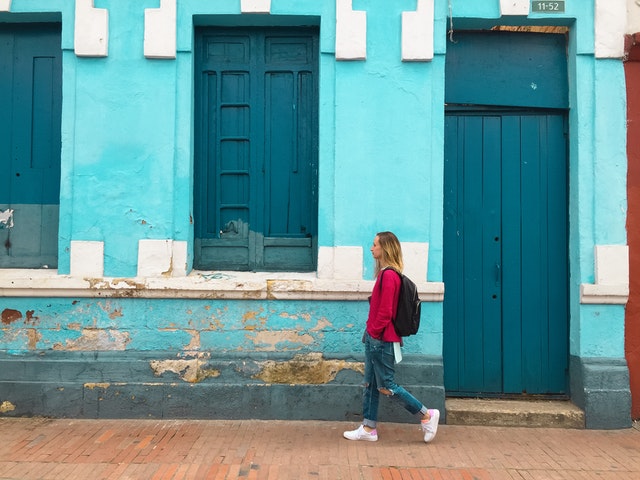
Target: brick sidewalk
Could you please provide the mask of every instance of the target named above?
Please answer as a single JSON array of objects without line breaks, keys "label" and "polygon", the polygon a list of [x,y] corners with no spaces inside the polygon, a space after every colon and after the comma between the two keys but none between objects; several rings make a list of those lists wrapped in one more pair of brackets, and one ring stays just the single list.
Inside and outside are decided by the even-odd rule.
[{"label": "brick sidewalk", "polygon": [[609,431],[501,427],[441,426],[434,443],[423,444],[418,424],[380,424],[378,443],[352,442],[342,439],[342,431],[356,426],[352,423],[326,422],[173,420],[65,420],[0,418],[0,480],[98,479],[139,480],[182,479],[266,479],[289,480],[312,479],[389,479],[410,480],[433,479],[563,479],[636,480],[640,478],[640,431],[636,429]]}]

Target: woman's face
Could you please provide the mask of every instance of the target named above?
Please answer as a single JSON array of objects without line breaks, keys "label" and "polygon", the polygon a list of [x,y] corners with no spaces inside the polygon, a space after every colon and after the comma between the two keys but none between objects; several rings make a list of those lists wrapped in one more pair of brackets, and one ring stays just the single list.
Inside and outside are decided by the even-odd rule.
[{"label": "woman's face", "polygon": [[382,248],[379,243],[379,237],[375,236],[371,250],[370,248],[373,258],[379,261],[382,259],[383,252]]}]

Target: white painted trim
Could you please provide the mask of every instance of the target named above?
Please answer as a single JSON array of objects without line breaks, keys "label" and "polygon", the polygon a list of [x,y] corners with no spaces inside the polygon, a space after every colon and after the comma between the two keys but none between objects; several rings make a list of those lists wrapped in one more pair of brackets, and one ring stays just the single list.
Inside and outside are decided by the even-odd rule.
[{"label": "white painted trim", "polygon": [[270,14],[271,8],[271,0],[241,0],[241,13],[263,13]]},{"label": "white painted trim", "polygon": [[137,277],[155,277],[159,276],[170,275],[172,270],[172,240],[141,239],[138,243],[138,256]]},{"label": "white painted trim", "polygon": [[363,251],[362,247],[334,247],[334,273],[333,278],[337,280],[361,280],[363,277]]},{"label": "white painted trim", "polygon": [[176,9],[176,0],[161,0],[160,8],[151,8],[145,9],[144,51],[145,58],[171,59],[175,59],[176,57],[177,14]]},{"label": "white painted trim", "polygon": [[188,246],[186,241],[175,241],[174,239],[172,247],[172,255],[171,259],[172,277],[183,277],[187,275],[187,266]]},{"label": "white painted trim", "polygon": [[410,278],[416,283],[425,282],[427,278],[427,274],[429,250],[429,243],[419,242],[401,242],[404,265],[404,274]]},{"label": "white painted trim", "polygon": [[0,0],[0,11],[10,12],[11,3],[11,0]]},{"label": "white painted trim", "polygon": [[366,50],[367,20],[365,11],[354,11],[352,7],[352,0],[336,0],[336,25],[335,56],[337,60],[362,60],[366,59]]},{"label": "white painted trim", "polygon": [[429,61],[433,59],[434,53],[434,0],[418,0],[417,4],[417,8],[415,12],[408,11],[402,12],[402,61]]},{"label": "white painted trim", "polygon": [[581,297],[580,301],[584,304],[627,304],[629,293],[629,249],[627,245],[597,245],[594,249],[595,273],[595,284],[581,284],[580,289]]},{"label": "white painted trim", "polygon": [[94,0],[76,0],[75,9],[74,48],[76,56],[101,57],[106,57],[108,54],[108,36],[109,32],[108,13],[107,9],[94,8]]},{"label": "white painted trim", "polygon": [[363,278],[363,251],[362,247],[354,246],[345,246],[343,247],[319,247],[318,256],[318,273],[317,277],[320,279],[359,280]]},{"label": "white painted trim", "polygon": [[500,12],[501,16],[525,16],[529,15],[530,11],[530,0],[500,0]]},{"label": "white painted trim", "polygon": [[[306,273],[242,272],[192,272],[186,277],[122,278],[81,278],[68,275],[58,275],[55,270],[0,269],[0,296],[31,298],[41,297],[82,298],[117,297],[159,299],[191,298],[196,299],[244,299],[365,301],[371,293],[373,282],[364,280],[354,281],[317,278],[315,272]],[[440,282],[416,282],[421,300],[425,302],[442,302],[444,297],[444,284]]]},{"label": "white painted trim", "polygon": [[595,17],[594,21],[595,35],[594,33],[595,45],[595,58],[622,58],[624,55],[624,40],[627,23],[627,9],[626,0],[595,0]]},{"label": "white painted trim", "polygon": [[187,243],[184,241],[175,241],[167,239],[143,239],[138,241],[138,258],[137,277],[182,277],[186,276],[187,260]]},{"label": "white painted trim", "polygon": [[70,275],[73,277],[85,277],[102,278],[104,275],[104,243],[101,241],[76,241],[72,240],[70,243]]}]

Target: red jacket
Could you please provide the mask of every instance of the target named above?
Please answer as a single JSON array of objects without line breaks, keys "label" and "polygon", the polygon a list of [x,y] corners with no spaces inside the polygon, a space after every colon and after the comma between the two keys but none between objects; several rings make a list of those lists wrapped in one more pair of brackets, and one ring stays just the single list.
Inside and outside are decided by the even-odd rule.
[{"label": "red jacket", "polygon": [[[370,300],[370,304],[369,313],[366,325],[366,329],[371,337],[388,342],[401,342],[401,338],[396,333],[392,323],[392,319],[396,314],[397,307],[401,282],[399,275],[393,270],[382,269],[379,273],[374,286]],[[382,289],[380,289],[380,282],[382,282]]]}]

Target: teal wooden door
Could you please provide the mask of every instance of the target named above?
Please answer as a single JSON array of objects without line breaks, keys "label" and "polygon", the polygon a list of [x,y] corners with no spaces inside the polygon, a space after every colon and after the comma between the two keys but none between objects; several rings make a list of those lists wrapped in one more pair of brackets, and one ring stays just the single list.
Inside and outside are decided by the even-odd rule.
[{"label": "teal wooden door", "polygon": [[0,268],[57,268],[57,247],[60,177],[62,73],[60,25],[43,24],[0,24],[0,209],[6,218],[9,211],[14,211],[10,222],[0,222]]},{"label": "teal wooden door", "polygon": [[445,122],[444,275],[445,289],[444,312],[444,350],[445,386],[449,395],[497,395],[528,394],[559,395],[567,393],[568,344],[567,171],[565,116],[561,113],[532,111],[527,113],[514,111],[475,112],[463,111],[448,111]]},{"label": "teal wooden door", "polygon": [[318,38],[316,30],[300,29],[203,29],[198,32],[196,58],[196,147],[194,201],[195,223],[195,267],[201,269],[310,271],[315,269],[317,230],[317,98]]}]

